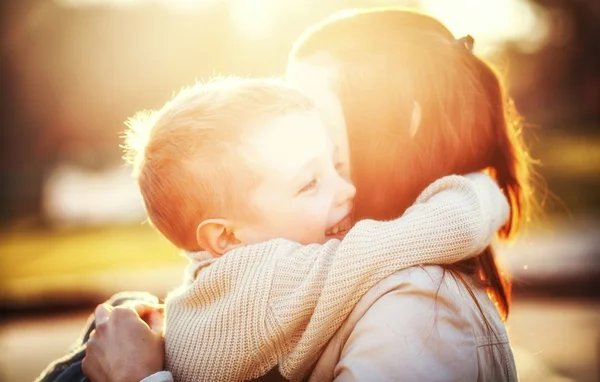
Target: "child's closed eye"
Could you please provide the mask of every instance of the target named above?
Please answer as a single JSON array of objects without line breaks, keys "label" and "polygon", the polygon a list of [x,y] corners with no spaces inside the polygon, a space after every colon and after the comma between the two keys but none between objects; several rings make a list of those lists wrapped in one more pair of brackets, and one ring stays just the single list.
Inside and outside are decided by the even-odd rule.
[{"label": "child's closed eye", "polygon": [[308,182],[299,190],[298,194],[304,193],[313,190],[318,185],[318,181],[315,177]]}]

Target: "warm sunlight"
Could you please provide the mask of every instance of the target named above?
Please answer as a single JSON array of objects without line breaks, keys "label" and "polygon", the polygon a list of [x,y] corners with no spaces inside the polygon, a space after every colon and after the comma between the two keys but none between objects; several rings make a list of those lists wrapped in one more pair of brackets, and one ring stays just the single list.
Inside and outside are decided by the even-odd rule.
[{"label": "warm sunlight", "polygon": [[[469,34],[475,36],[477,41],[476,48],[481,51],[506,41],[517,42],[521,48],[531,51],[535,50],[543,43],[549,32],[548,15],[538,6],[524,0],[457,0],[453,1],[439,0],[421,0],[412,2],[399,0],[391,1],[382,1],[373,0],[364,2],[354,7],[383,6],[408,6],[417,8],[441,19],[457,37]],[[283,6],[276,0],[232,0],[227,3],[233,24],[241,35],[252,38],[263,37],[274,31],[276,19],[298,4],[290,4]],[[191,13],[200,11],[205,7],[218,3],[224,0],[54,0],[59,4],[65,6],[100,6],[131,7],[146,3],[160,4],[172,13]]]},{"label": "warm sunlight", "polygon": [[476,38],[475,49],[492,45],[506,41],[516,41],[533,49],[543,41],[548,32],[548,24],[541,10],[533,4],[520,0],[456,0],[452,1],[440,0],[420,0],[421,10],[439,18],[455,34],[457,38],[469,34]]},{"label": "warm sunlight", "polygon": [[140,5],[146,3],[156,3],[169,9],[170,11],[178,13],[185,13],[197,11],[204,7],[221,0],[141,0],[55,0],[56,3],[63,6],[79,7],[88,6],[102,6],[125,7],[130,7]]},{"label": "warm sunlight", "polygon": [[[202,374],[189,380],[291,380],[356,376],[359,380],[383,379],[507,380],[561,382],[598,380],[600,349],[600,125],[600,0],[0,0],[0,89],[0,180],[0,382],[84,380],[81,358],[85,353],[106,367],[107,374],[89,374],[85,380],[188,381],[172,375],[171,359],[186,368],[203,358]],[[101,320],[93,341],[82,345],[90,315],[116,292],[140,291],[155,297],[151,311],[115,310],[131,321]],[[160,113],[153,113],[184,88],[230,76],[240,91],[205,89]],[[494,227],[519,214],[531,202],[514,241],[502,241]],[[271,363],[238,378],[220,378],[220,373],[243,372],[257,363],[242,359],[254,353]],[[273,88],[240,85],[266,78],[285,81]],[[483,175],[460,177],[489,165],[500,187]],[[156,181],[135,176],[143,160]],[[152,130],[143,115],[161,117],[161,128]],[[182,354],[163,358],[174,342],[180,342]],[[103,333],[112,333],[106,351],[99,351]],[[167,311],[168,320],[156,326],[149,321]],[[280,374],[310,366],[303,377]],[[132,305],[150,300],[126,292]],[[500,190],[511,192],[509,212]],[[522,171],[531,159],[531,179]],[[156,347],[135,340],[154,338]],[[411,269],[389,268],[400,261]]]},{"label": "warm sunlight", "polygon": [[230,9],[230,16],[234,25],[241,35],[248,37],[262,37],[271,31],[272,22],[276,16],[273,15],[274,7],[270,0],[231,0],[229,5]]},{"label": "warm sunlight", "polygon": [[56,3],[62,6],[69,7],[81,7],[90,6],[88,7],[97,6],[111,6],[122,7],[135,6],[146,1],[144,0],[55,0]]}]

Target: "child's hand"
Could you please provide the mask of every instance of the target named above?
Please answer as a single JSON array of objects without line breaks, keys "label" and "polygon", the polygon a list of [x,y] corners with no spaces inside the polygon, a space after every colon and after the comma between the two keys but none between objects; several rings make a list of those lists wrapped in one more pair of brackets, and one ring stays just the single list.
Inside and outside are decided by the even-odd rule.
[{"label": "child's hand", "polygon": [[[164,304],[153,304],[145,302],[134,301],[128,301],[120,305],[122,307],[126,307],[135,310],[140,318],[154,331],[162,334],[164,326]],[[98,314],[102,315],[99,320],[103,320],[107,317],[103,316],[106,314],[110,315],[110,312],[115,308],[109,305],[103,304],[98,309],[96,313],[96,324],[98,324],[99,319]]]}]

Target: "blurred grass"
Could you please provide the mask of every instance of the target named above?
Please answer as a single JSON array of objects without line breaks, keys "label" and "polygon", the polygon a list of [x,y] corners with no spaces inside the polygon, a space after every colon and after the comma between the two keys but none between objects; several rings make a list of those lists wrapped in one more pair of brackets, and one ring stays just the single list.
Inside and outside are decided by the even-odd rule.
[{"label": "blurred grass", "polygon": [[550,216],[555,219],[571,220],[575,216],[600,219],[600,134],[575,135],[565,131],[558,130],[551,132],[544,132],[539,139],[532,142],[532,157],[539,163],[534,167],[539,176],[535,181],[536,198],[541,204],[543,217]]},{"label": "blurred grass", "polygon": [[[591,135],[581,136],[575,136],[567,135],[561,132],[550,135],[545,135],[543,141],[533,147],[535,154],[542,160],[542,167],[548,170],[550,176],[554,171],[557,175],[564,174],[569,174],[570,176],[581,177],[592,175],[598,175],[600,168],[600,137]],[[566,171],[559,171],[562,169]]]},{"label": "blurred grass", "polygon": [[170,262],[177,262],[177,250],[147,225],[134,225],[49,232],[20,232],[6,233],[0,236],[1,240],[0,251],[10,256],[2,256],[3,265],[7,265],[11,271],[9,277],[24,277],[58,271],[68,273],[78,273],[95,270],[104,270],[116,267],[123,268],[136,268],[151,267]]},{"label": "blurred grass", "polygon": [[0,268],[3,272],[0,282],[0,302],[7,303],[22,295],[40,294],[44,295],[62,291],[72,288],[83,290],[93,288],[94,275],[115,273],[124,271],[133,274],[146,270],[159,269],[167,267],[184,267],[186,261],[173,246],[147,225],[134,224],[119,226],[70,230],[35,232],[12,231],[0,233]]}]

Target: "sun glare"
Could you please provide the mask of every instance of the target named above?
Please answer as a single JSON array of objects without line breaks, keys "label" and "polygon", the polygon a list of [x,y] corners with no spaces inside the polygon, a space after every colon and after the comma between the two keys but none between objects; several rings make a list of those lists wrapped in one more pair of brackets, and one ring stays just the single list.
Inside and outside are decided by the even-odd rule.
[{"label": "sun glare", "polygon": [[208,6],[221,0],[160,0],[159,3],[170,11],[172,12],[184,14],[197,12]]},{"label": "sun glare", "polygon": [[272,14],[274,10],[270,0],[231,0],[230,5],[230,16],[234,25],[238,30],[240,34],[246,37],[262,37],[272,31],[272,24],[274,16]]},{"label": "sun glare", "polygon": [[525,44],[537,44],[543,41],[547,32],[547,25],[545,18],[535,6],[522,0],[455,0],[451,1],[443,0],[420,0],[420,7],[422,11],[440,19],[458,37],[469,34],[474,35],[477,41],[475,49],[507,41],[518,41]]},{"label": "sun glare", "polygon": [[83,7],[90,6],[88,7],[99,6],[109,6],[122,7],[124,8],[136,6],[145,2],[147,0],[54,0],[59,5],[67,7]]},{"label": "sun glare", "polygon": [[[419,0],[412,1],[372,0],[361,2],[360,7],[391,5],[408,5],[417,8],[440,19],[458,38],[471,33],[476,39],[475,49],[480,52],[492,46],[508,41],[515,42],[525,49],[534,50],[546,41],[549,30],[549,20],[539,6],[524,0]],[[290,6],[297,6],[302,3],[290,1],[284,6],[276,0],[229,0],[227,3],[234,26],[242,36],[252,38],[261,38],[271,33],[277,33],[276,29],[279,25],[275,22],[289,11]],[[65,6],[100,6],[131,7],[145,3],[157,3],[171,12],[180,13],[192,13],[201,11],[205,7],[225,0],[54,0],[59,4]]]}]

